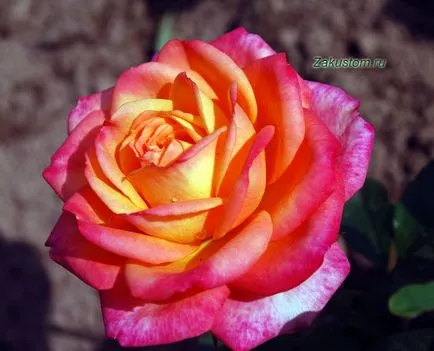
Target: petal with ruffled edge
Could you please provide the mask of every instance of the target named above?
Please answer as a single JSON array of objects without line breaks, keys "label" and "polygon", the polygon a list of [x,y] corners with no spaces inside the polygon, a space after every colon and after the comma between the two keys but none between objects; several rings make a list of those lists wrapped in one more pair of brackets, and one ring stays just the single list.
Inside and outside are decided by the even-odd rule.
[{"label": "petal with ruffled edge", "polygon": [[218,220],[218,211],[223,202],[221,198],[208,198],[185,201],[177,201],[169,204],[157,206],[141,212],[123,216],[128,222],[132,224],[144,233],[173,242],[185,244],[201,241],[211,236]]},{"label": "petal with ruffled edge", "polygon": [[76,107],[73,108],[69,114],[68,119],[68,133],[70,134],[86,116],[95,111],[102,110],[100,111],[107,112],[110,110],[111,104],[112,94],[113,88],[109,88],[109,89],[84,97],[79,98]]},{"label": "petal with ruffled edge", "polygon": [[313,112],[322,120],[341,143],[339,162],[339,167],[345,183],[345,196],[348,200],[356,191],[360,189],[365,180],[373,146],[374,136],[374,128],[367,122],[362,119],[358,110],[360,103],[346,94],[342,89],[324,84],[313,82],[306,82],[311,91]]},{"label": "petal with ruffled edge", "polygon": [[320,268],[308,279],[298,286],[288,291],[275,295],[254,300],[239,300],[229,297],[218,315],[217,319],[211,330],[215,335],[229,347],[238,351],[250,350],[280,334],[290,333],[309,326],[318,313],[322,310],[349,273],[350,267],[347,259],[338,244],[333,244],[327,252]]},{"label": "petal with ruffled edge", "polygon": [[340,187],[329,197],[303,225],[281,239],[270,242],[267,249],[261,257],[247,273],[232,283],[230,287],[239,290],[264,296],[271,295],[294,288],[308,278],[321,264],[325,254],[329,248],[337,239],[342,213],[344,201],[343,187]]},{"label": "petal with ruffled edge", "polygon": [[50,165],[44,170],[43,175],[44,178],[58,195],[64,201],[86,184],[85,176],[83,171],[85,162],[85,152],[93,143],[98,132],[105,119],[103,111],[96,111],[89,114],[78,124],[65,141],[55,153],[52,157]]},{"label": "petal with ruffled edge", "polygon": [[204,291],[190,294],[168,302],[161,303],[153,303],[132,297],[123,282],[118,284],[114,289],[100,293],[103,318],[107,337],[117,339],[120,344],[125,347],[156,345],[171,343],[198,336],[209,331],[216,317],[229,294],[227,286],[222,286]]},{"label": "petal with ruffled edge", "polygon": [[[242,70],[229,56],[210,44],[199,41],[182,41],[174,39],[165,44],[159,53],[157,58],[158,62],[164,63],[188,72],[195,72],[204,78],[212,86],[220,101],[223,103],[227,102],[226,98],[227,90],[232,83],[236,82],[238,86],[239,96],[239,103],[252,121],[255,121],[257,116],[257,107],[254,93],[248,79]],[[207,95],[207,92],[198,87]],[[225,108],[230,106],[222,106]]]},{"label": "petal with ruffled edge", "polygon": [[270,213],[273,221],[273,240],[276,240],[290,233],[304,222],[334,191],[336,183],[335,174],[337,153],[339,149],[339,143],[322,121],[321,121],[308,110],[304,110],[306,129],[305,138],[291,165],[277,182],[268,186],[259,208],[264,209]]},{"label": "petal with ruffled edge", "polygon": [[225,128],[220,128],[200,141],[185,152],[178,160],[166,167],[150,166],[144,167],[129,174],[128,178],[139,193],[151,207],[176,201],[190,200],[208,198],[212,196],[215,161],[217,143],[221,134],[225,131]]},{"label": "petal with ruffled edge", "polygon": [[258,124],[257,129],[267,125],[273,125],[276,129],[276,135],[271,142],[266,151],[267,157],[267,179],[268,183],[273,183],[281,176],[291,163],[304,138],[305,130],[301,97],[297,74],[287,62],[285,54],[278,54],[257,60],[246,66],[244,70],[254,90],[258,105]]},{"label": "petal with ruffled edge", "polygon": [[124,260],[118,256],[109,253],[85,240],[79,232],[76,220],[72,213],[63,212],[45,244],[50,247],[50,257],[55,261],[70,271],[87,284],[99,290],[111,289],[114,285],[119,273]]},{"label": "petal with ruffled edge", "polygon": [[221,36],[209,44],[211,44],[228,55],[238,66],[243,67],[255,60],[258,59],[273,55],[276,53],[259,35],[255,34],[249,33],[243,28],[238,28]]},{"label": "petal with ruffled edge", "polygon": [[134,296],[155,301],[162,301],[172,297],[175,293],[187,291],[195,287],[203,289],[209,289],[229,283],[248,271],[266,249],[272,230],[271,220],[268,214],[264,211],[255,215],[252,220],[240,229],[229,234],[219,240],[212,240],[205,242],[199,250],[184,259],[165,266],[152,267],[132,261],[128,262],[125,267],[125,274],[127,282]]}]

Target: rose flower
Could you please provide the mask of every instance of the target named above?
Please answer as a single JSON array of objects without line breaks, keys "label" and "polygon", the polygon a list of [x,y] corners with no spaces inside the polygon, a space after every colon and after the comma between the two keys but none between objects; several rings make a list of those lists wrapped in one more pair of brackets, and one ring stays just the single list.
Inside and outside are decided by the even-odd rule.
[{"label": "rose flower", "polygon": [[63,211],[47,241],[51,258],[99,291],[106,334],[126,347],[172,343],[210,331],[234,350],[248,350],[282,333],[288,333],[309,325],[342,283],[349,271],[348,261],[336,242],[344,203],[361,187],[365,179],[373,141],[373,128],[358,114],[359,103],[335,87],[303,80],[287,62],[286,55],[274,52],[259,36],[238,28],[212,42],[170,40],[151,61],[123,72],[112,88],[81,99],[69,115],[67,138],[54,155],[43,176],[64,202]]}]

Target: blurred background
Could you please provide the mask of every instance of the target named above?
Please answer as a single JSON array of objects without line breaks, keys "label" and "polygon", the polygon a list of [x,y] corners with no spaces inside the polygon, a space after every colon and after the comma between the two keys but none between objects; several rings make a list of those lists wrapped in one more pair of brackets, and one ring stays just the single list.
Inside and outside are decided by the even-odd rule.
[{"label": "blurred background", "polygon": [[[377,136],[369,175],[385,183],[391,199],[397,199],[404,187],[434,155],[434,2],[430,0],[409,1],[401,0],[334,1],[312,0],[189,0],[185,1],[143,0],[0,0],[0,285],[0,350],[71,351],[97,351],[118,350],[115,344],[104,340],[98,300],[95,292],[65,270],[50,261],[44,243],[61,210],[60,202],[40,175],[55,150],[63,141],[66,134],[66,119],[77,98],[110,87],[123,70],[148,60],[161,40],[161,25],[172,25],[173,36],[184,39],[196,38],[208,41],[238,26],[259,34],[276,50],[286,52],[289,61],[303,78],[329,83],[341,87],[361,102],[361,114],[376,127]],[[387,58],[386,69],[332,70],[313,70],[312,65],[314,56]]]}]

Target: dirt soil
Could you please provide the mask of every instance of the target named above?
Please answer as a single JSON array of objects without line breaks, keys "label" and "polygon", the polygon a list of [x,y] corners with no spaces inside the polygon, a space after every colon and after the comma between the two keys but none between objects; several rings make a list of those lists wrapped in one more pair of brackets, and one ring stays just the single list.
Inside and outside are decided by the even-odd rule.
[{"label": "dirt soil", "polygon": [[[50,261],[44,243],[60,212],[60,202],[39,175],[66,134],[66,116],[78,97],[111,86],[121,71],[150,59],[157,29],[163,14],[171,13],[175,20],[174,28],[177,37],[210,40],[235,27],[242,26],[261,35],[277,50],[287,52],[289,61],[304,78],[330,83],[341,87],[360,101],[362,115],[376,126],[377,134],[370,175],[384,182],[392,198],[397,199],[404,186],[434,155],[434,3],[430,1],[378,0],[357,1],[285,0],[122,1],[108,0],[0,0],[0,230],[0,350],[64,351],[99,351],[115,349],[104,341],[97,295],[73,276]],[[312,65],[314,56],[387,58],[387,68],[373,70],[313,70]]]}]

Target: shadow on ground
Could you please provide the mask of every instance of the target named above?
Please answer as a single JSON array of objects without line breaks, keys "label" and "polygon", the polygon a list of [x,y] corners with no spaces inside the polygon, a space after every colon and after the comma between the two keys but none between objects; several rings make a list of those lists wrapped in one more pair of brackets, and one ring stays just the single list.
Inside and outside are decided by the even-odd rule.
[{"label": "shadow on ground", "polygon": [[7,242],[0,237],[0,343],[0,351],[48,351],[47,332],[46,328],[51,290],[48,277],[41,263],[36,249],[24,242]]}]

